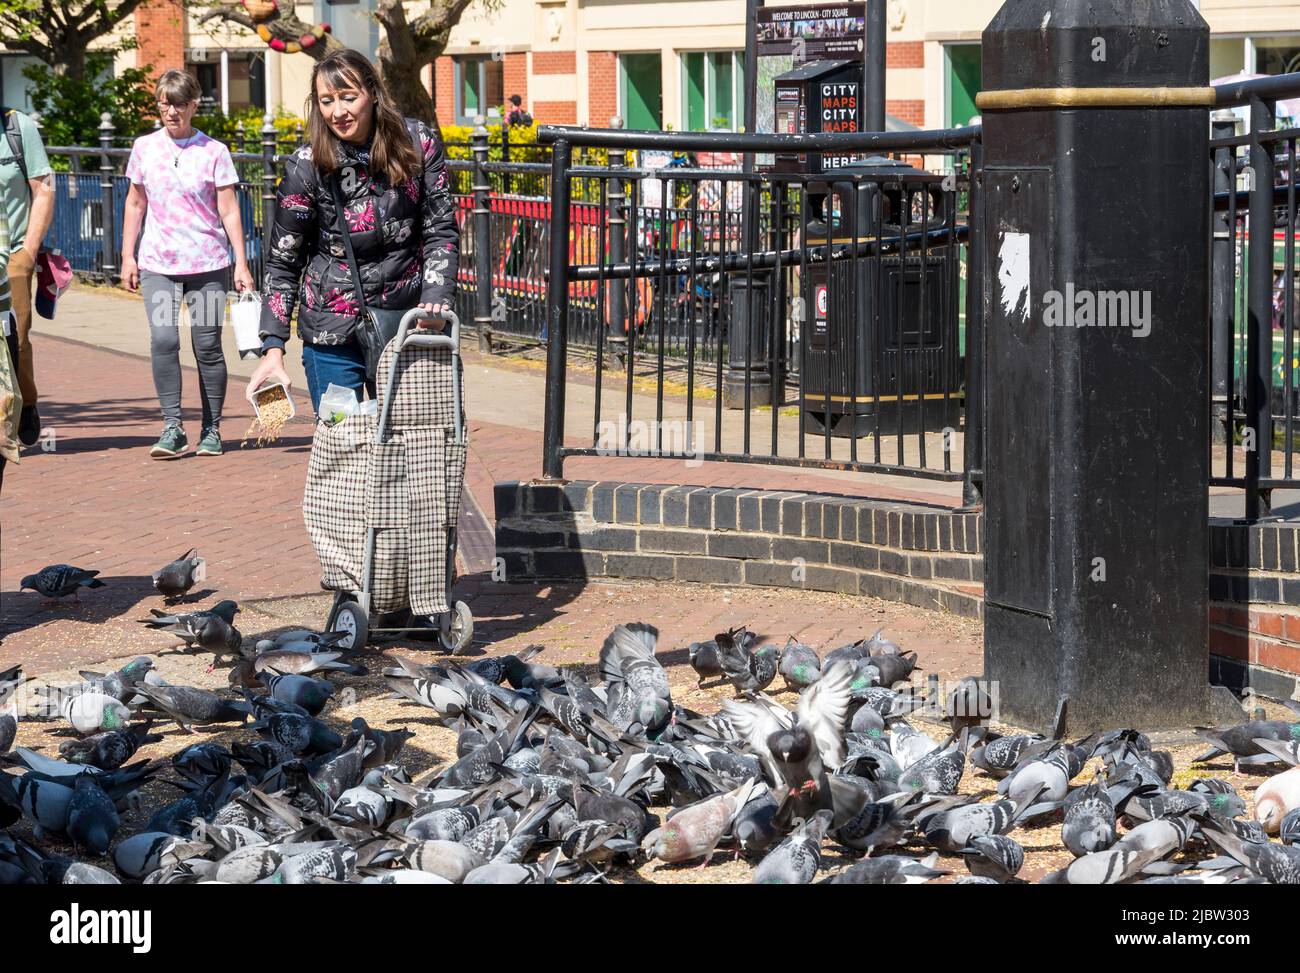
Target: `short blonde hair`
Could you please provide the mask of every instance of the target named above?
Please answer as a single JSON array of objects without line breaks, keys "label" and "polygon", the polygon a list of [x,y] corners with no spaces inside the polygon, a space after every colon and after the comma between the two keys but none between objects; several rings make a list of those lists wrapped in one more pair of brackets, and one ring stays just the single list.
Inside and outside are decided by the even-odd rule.
[{"label": "short blonde hair", "polygon": [[175,68],[165,72],[159,79],[155,88],[156,101],[172,104],[180,104],[198,101],[202,93],[197,80],[187,72]]}]

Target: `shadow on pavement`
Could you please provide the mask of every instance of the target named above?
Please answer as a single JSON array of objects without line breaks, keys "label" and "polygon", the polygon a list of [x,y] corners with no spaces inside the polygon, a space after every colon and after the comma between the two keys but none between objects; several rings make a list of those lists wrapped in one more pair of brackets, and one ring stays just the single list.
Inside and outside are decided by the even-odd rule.
[{"label": "shadow on pavement", "polygon": [[[474,614],[474,636],[471,645],[464,655],[470,658],[486,654],[483,646],[529,632],[563,615],[565,607],[577,597],[585,585],[581,583],[499,583],[493,581],[490,572],[484,571],[463,576],[457,580],[453,593],[454,600],[464,600]],[[414,651],[427,650],[443,654],[437,643],[402,638],[381,643],[383,648],[402,648]]]},{"label": "shadow on pavement", "polygon": [[101,576],[105,588],[80,589],[80,604],[68,597],[48,606],[43,596],[31,591],[6,590],[0,593],[0,639],[32,629],[48,622],[66,619],[95,624],[107,622],[135,609],[141,602],[158,596],[148,575]]}]

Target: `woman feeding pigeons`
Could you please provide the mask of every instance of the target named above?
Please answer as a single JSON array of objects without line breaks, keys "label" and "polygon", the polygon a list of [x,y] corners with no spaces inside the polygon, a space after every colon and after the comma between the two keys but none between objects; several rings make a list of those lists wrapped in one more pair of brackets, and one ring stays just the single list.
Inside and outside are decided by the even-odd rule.
[{"label": "woman feeding pigeons", "polygon": [[[458,235],[443,147],[436,131],[421,121],[402,117],[370,62],[355,50],[339,50],[324,57],[314,68],[307,110],[309,142],[288,158],[278,191],[276,217],[270,241],[263,294],[262,359],[247,387],[249,398],[267,383],[290,383],[282,361],[296,307],[298,332],[304,343],[303,362],[314,411],[319,412],[320,398],[330,384],[354,391],[359,401],[365,389],[375,393],[367,378],[366,355],[356,331],[368,312],[420,309],[436,314],[450,309],[458,262]],[[422,320],[419,327],[441,329],[441,321]]]}]

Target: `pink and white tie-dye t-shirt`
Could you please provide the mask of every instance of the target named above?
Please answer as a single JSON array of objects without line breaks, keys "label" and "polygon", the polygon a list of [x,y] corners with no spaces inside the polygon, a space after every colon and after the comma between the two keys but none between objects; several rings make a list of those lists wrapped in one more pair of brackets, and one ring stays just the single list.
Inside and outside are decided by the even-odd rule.
[{"label": "pink and white tie-dye t-shirt", "polygon": [[147,196],[147,211],[137,259],[139,269],[171,275],[186,275],[210,272],[230,266],[229,244],[217,205],[217,188],[238,184],[239,180],[228,147],[198,131],[185,140],[173,140],[163,128],[135,140],[125,174],[133,184],[142,186]]}]

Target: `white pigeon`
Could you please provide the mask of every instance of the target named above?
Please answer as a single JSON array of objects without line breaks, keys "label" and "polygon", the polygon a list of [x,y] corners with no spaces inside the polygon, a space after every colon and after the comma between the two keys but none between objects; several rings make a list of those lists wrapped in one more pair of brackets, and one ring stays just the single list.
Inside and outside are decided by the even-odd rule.
[{"label": "white pigeon", "polygon": [[131,713],[130,709],[114,697],[101,693],[90,692],[62,699],[61,713],[78,732],[87,735],[104,731],[124,728],[129,722]]}]

